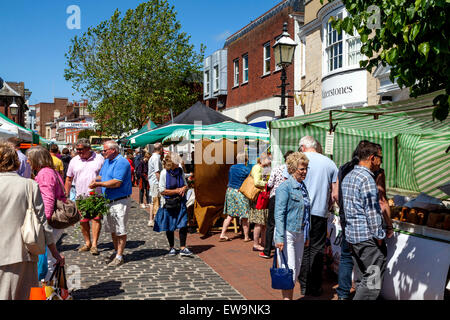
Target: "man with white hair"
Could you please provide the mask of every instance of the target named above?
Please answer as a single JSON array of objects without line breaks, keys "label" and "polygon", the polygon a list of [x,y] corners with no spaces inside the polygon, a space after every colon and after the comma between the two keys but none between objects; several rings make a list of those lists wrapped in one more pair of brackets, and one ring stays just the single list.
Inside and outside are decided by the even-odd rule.
[{"label": "man with white hair", "polygon": [[130,196],[132,192],[131,167],[129,162],[123,156],[119,154],[119,147],[117,143],[111,140],[104,143],[102,151],[105,161],[96,180],[93,181],[89,187],[93,189],[97,187],[102,187],[102,191],[110,201],[109,208],[109,212],[105,217],[104,223],[106,232],[111,233],[115,251],[108,259],[108,266],[117,267],[123,264],[123,253],[126,245],[127,233],[127,228],[128,215],[130,207]]},{"label": "man with white hair", "polygon": [[308,191],[311,202],[310,243],[304,250],[299,279],[301,286],[301,295],[308,295],[319,296],[323,293],[322,286],[323,258],[327,231],[327,224],[329,209],[334,201],[337,194],[337,177],[338,171],[337,167],[333,161],[320,153],[322,149],[318,141],[310,136],[304,136],[299,143],[299,151],[303,152],[309,159],[308,173],[304,182]]}]

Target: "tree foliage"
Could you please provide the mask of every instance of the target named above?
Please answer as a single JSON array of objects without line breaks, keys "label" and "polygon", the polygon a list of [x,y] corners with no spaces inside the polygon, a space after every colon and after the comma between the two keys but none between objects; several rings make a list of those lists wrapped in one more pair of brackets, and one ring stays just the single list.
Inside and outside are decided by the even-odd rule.
[{"label": "tree foliage", "polygon": [[[352,35],[355,29],[359,35],[362,43],[361,53],[370,59],[359,62],[361,66],[370,72],[381,63],[383,66],[391,65],[390,79],[393,83],[396,79],[400,88],[410,87],[410,97],[415,97],[441,89],[445,89],[445,93],[437,96],[433,102],[436,106],[433,112],[433,117],[441,121],[447,118],[449,112],[450,92],[450,0],[375,0],[371,1],[357,0],[342,0],[350,16],[337,20],[332,19],[332,25],[339,32],[344,31]],[[375,19],[380,19],[380,28],[374,29],[367,26],[374,25]],[[379,15],[372,9],[375,4],[379,10]]]},{"label": "tree foliage", "polygon": [[79,139],[83,138],[88,139],[92,136],[94,136],[98,134],[95,131],[87,129],[83,129],[85,130],[80,131],[78,135],[78,139]]},{"label": "tree foliage", "polygon": [[176,10],[165,0],[153,0],[141,4],[135,9],[130,9],[123,16],[117,9],[109,20],[102,22],[97,27],[91,27],[80,37],[74,37],[66,55],[65,79],[72,82],[72,87],[90,100],[89,109],[95,116],[99,131],[120,136],[124,133],[136,128],[141,128],[150,118],[154,121],[163,120],[171,107],[176,115],[194,103],[198,95],[192,88],[191,83],[199,76],[203,59],[204,45],[197,53],[189,42],[190,36],[181,31],[181,25],[176,19]]}]

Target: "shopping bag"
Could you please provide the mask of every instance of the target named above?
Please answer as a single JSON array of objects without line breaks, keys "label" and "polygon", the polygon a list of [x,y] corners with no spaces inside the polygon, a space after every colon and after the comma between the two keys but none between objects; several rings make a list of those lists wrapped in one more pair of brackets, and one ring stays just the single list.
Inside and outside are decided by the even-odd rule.
[{"label": "shopping bag", "polygon": [[261,191],[258,196],[257,202],[255,208],[259,210],[268,209],[270,193],[271,192],[267,191],[267,187],[266,185],[265,191]]},{"label": "shopping bag", "polygon": [[38,266],[38,280],[46,279],[45,278],[48,272],[48,258],[47,249],[46,247],[45,253],[41,255],[39,255]]},{"label": "shopping bag", "polygon": [[254,202],[256,201],[261,190],[255,186],[253,177],[250,174],[244,181],[239,190],[245,196],[251,201]]},{"label": "shopping bag", "polygon": [[282,261],[286,268],[277,268],[277,254],[274,255],[273,265],[270,271],[272,286],[273,289],[282,290],[289,290],[294,288],[295,284],[293,277],[293,270],[288,268],[285,256],[283,251],[281,250]]},{"label": "shopping bag", "polygon": [[74,300],[70,293],[68,289],[67,284],[64,267],[62,266],[56,265],[55,269],[52,274],[48,282],[43,282],[43,287],[35,287],[31,288],[29,300]]}]

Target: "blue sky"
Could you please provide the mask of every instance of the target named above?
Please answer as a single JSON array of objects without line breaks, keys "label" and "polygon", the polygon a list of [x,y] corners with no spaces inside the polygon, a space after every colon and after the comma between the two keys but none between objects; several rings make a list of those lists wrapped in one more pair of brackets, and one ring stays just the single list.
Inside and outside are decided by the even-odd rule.
[{"label": "blue sky", "polygon": [[[7,81],[25,81],[25,87],[32,91],[30,101],[31,105],[41,102],[52,102],[54,97],[67,97],[71,100],[76,100],[81,98],[64,79],[63,75],[65,66],[65,54],[70,44],[70,40],[77,35],[81,35],[90,27],[110,18],[114,11],[118,9],[123,13],[128,9],[137,7],[144,0],[16,0],[12,1],[0,0],[0,23],[1,27],[0,46],[0,77]],[[191,42],[198,51],[202,42],[206,46],[206,55],[210,54],[216,50],[222,48],[226,38],[282,1],[280,0],[169,0],[177,12],[177,19],[181,23],[183,31],[191,35]],[[66,11],[70,5],[76,5],[80,7],[81,13],[81,30],[75,30],[67,29],[66,22],[70,15]]]}]

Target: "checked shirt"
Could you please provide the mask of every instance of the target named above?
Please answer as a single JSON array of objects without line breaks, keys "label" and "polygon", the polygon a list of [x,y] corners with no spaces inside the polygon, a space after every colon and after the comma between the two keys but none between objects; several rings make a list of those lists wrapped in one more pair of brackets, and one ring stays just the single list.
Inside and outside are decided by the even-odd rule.
[{"label": "checked shirt", "polygon": [[342,182],[342,192],[346,224],[345,235],[348,242],[354,244],[369,240],[373,238],[382,240],[385,236],[385,232],[382,227],[382,215],[379,203],[378,189],[377,189],[373,173],[368,169],[362,166],[356,165],[354,169],[350,173],[346,175]]}]

